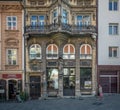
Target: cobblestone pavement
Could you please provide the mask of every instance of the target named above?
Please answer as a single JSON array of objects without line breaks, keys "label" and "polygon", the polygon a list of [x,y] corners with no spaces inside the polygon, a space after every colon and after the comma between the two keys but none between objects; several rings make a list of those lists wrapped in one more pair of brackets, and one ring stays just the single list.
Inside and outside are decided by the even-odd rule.
[{"label": "cobblestone pavement", "polygon": [[103,100],[101,101],[96,98],[97,97],[83,97],[79,99],[71,99],[73,98],[66,99],[68,98],[60,99],[56,98],[44,100],[32,100],[21,103],[13,102],[0,102],[0,110],[120,110],[120,95],[118,94],[112,94],[110,95],[105,95]]}]

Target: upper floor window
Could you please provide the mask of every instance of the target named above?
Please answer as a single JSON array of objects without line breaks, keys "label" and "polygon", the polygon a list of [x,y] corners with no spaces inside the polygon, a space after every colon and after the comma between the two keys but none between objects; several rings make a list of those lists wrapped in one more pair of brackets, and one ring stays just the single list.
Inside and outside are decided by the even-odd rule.
[{"label": "upper floor window", "polygon": [[67,24],[68,22],[68,12],[64,9],[63,8],[62,15],[62,23]]},{"label": "upper floor window", "polygon": [[80,48],[80,59],[91,59],[92,57],[92,49],[90,45],[88,44],[83,44]]},{"label": "upper floor window", "polygon": [[35,16],[31,16],[31,25],[34,26],[44,26],[45,22],[45,17],[42,15],[38,16],[34,15]]},{"label": "upper floor window", "polygon": [[53,21],[51,22],[56,23],[58,22],[58,13],[56,8],[52,13],[52,19]]},{"label": "upper floor window", "polygon": [[37,5],[36,4],[36,1],[30,1],[30,5],[33,6]]},{"label": "upper floor window", "polygon": [[75,59],[75,47],[71,44],[66,44],[63,49],[63,59]]},{"label": "upper floor window", "polygon": [[17,63],[17,49],[7,49],[7,55],[6,53],[7,57],[7,64],[10,65],[16,65]]},{"label": "upper floor window", "polygon": [[17,28],[17,17],[15,16],[7,16],[6,21],[7,19],[7,29],[10,30],[16,30]]},{"label": "upper floor window", "polygon": [[118,57],[118,47],[109,47],[109,57]]},{"label": "upper floor window", "polygon": [[109,26],[109,35],[118,35],[118,23],[110,23]]},{"label": "upper floor window", "polygon": [[114,10],[112,11],[117,11],[118,9],[118,0],[109,0],[109,10],[111,11]]},{"label": "upper floor window", "polygon": [[38,1],[38,5],[44,5],[45,4],[43,0],[39,0],[41,1]]},{"label": "upper floor window", "polygon": [[57,45],[53,44],[49,44],[46,50],[47,58],[48,59],[57,59],[58,57],[58,49]]},{"label": "upper floor window", "polygon": [[86,26],[90,25],[90,16],[88,15],[78,15],[77,18],[77,26]]},{"label": "upper floor window", "polygon": [[41,46],[38,44],[34,44],[30,46],[30,52],[29,50],[30,55],[30,59],[40,59],[41,57]]}]

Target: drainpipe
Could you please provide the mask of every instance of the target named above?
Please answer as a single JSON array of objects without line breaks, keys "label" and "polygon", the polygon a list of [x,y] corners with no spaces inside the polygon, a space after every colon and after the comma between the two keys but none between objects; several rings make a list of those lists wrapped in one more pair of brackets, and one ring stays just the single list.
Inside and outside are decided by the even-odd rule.
[{"label": "drainpipe", "polygon": [[24,44],[23,49],[23,55],[24,53],[23,58],[23,67],[24,71],[23,69],[24,73],[23,71],[24,75],[23,74],[24,78],[23,76],[24,82],[24,89],[23,87],[25,94],[25,101],[27,97],[26,96],[26,91],[27,93],[26,88],[26,44],[25,40],[27,39],[25,39],[26,35],[25,37],[26,27],[25,29],[26,23],[26,6],[25,8],[26,4],[26,0],[20,0],[20,3],[23,9],[23,46]]}]

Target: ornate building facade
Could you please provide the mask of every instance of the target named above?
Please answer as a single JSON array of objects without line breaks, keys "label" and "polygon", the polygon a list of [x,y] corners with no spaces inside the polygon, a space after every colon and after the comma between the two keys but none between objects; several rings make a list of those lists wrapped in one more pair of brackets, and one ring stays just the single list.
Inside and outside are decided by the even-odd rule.
[{"label": "ornate building facade", "polygon": [[15,95],[17,91],[17,90],[22,91],[23,87],[22,89],[23,68],[22,66],[23,64],[22,58],[23,60],[22,53],[22,47],[23,29],[22,31],[23,23],[23,13],[22,8],[19,1],[17,0],[0,0],[0,98],[3,97],[8,100],[11,99],[15,99]]},{"label": "ornate building facade", "polygon": [[25,0],[25,6],[24,4],[25,12],[25,31],[24,35],[25,41],[25,52],[26,56],[25,66],[26,64],[25,71],[25,89],[28,93],[31,98],[48,97],[52,96],[63,97],[78,97],[84,94],[95,94],[97,85],[96,61],[96,1],[94,0],[36,0]]}]

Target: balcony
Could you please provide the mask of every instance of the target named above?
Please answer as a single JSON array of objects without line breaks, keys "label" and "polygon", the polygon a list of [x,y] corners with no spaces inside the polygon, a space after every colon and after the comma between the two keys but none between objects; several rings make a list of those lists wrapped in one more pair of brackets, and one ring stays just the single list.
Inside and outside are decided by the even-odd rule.
[{"label": "balcony", "polygon": [[81,34],[92,33],[96,33],[96,27],[92,25],[90,25],[84,26],[86,25],[82,26],[73,25],[67,24],[62,24],[64,23],[60,24],[53,24],[41,26],[34,26],[30,25],[26,26],[26,30],[25,28],[26,32],[26,34],[49,34],[55,32],[65,32],[71,34]]}]

